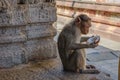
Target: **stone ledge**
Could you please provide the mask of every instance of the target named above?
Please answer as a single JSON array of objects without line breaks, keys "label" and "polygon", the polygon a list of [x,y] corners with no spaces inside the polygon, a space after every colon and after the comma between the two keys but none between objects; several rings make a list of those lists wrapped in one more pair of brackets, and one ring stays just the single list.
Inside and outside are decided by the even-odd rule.
[{"label": "stone ledge", "polygon": [[12,43],[16,43],[17,41],[17,43],[21,42],[25,42],[27,39],[28,38],[24,35],[19,36],[21,35],[17,36],[10,36],[0,37],[0,44],[5,44]]},{"label": "stone ledge", "polygon": [[52,23],[35,23],[37,24],[33,23],[31,24],[29,24],[25,26],[26,25],[22,26],[23,25],[19,26],[13,26],[9,27],[9,26],[0,27],[0,31],[1,35],[0,34],[1,38],[0,36],[1,40],[0,38],[0,43],[4,43],[8,44],[6,43],[20,42],[24,42],[31,39],[33,40],[34,39],[38,39],[48,37],[54,37],[55,36],[57,31],[56,30],[52,25]]},{"label": "stone ledge", "polygon": [[33,23],[37,23],[48,22],[52,22],[56,21],[57,17],[53,15],[56,15],[56,8],[53,6],[47,3],[48,4],[42,3],[38,5],[20,6],[15,7],[11,10],[9,10],[5,12],[0,13],[0,26],[10,26],[19,25],[17,26],[21,25],[25,25]]},{"label": "stone ledge", "polygon": [[95,10],[104,11],[116,13],[120,13],[119,8],[120,10],[120,7],[113,5],[115,6],[110,6],[106,5],[108,6],[104,5],[100,5],[94,4],[84,3],[72,1],[57,1],[57,6],[63,6],[77,8],[81,8]]},{"label": "stone ledge", "polygon": [[0,68],[9,68],[19,64],[25,63],[26,62],[26,58],[24,48],[23,50],[24,46],[23,48],[23,43],[13,43],[11,44],[0,44]]},{"label": "stone ledge", "polygon": [[7,45],[7,41],[6,44],[0,44],[0,68],[10,68],[14,66],[19,64],[28,63],[30,61],[37,61],[50,59],[58,57],[57,56],[58,51],[57,50],[57,46],[55,41],[53,41],[53,38],[48,38],[48,37],[46,38],[42,38],[34,40],[28,40],[24,42],[15,43],[15,42],[11,44],[12,43],[8,44]]},{"label": "stone ledge", "polygon": [[[97,14],[98,11],[93,11],[95,10],[90,11],[92,10],[80,9],[82,8],[76,9],[66,6],[65,8],[64,4],[63,6],[59,6],[57,7],[58,11],[57,9],[57,14],[62,16],[71,17],[71,18],[77,16],[77,15],[82,13],[86,14],[90,16],[93,22],[96,22],[109,25],[116,26],[120,27],[119,18],[119,16],[120,14],[115,14],[113,15],[118,18],[117,19],[115,18],[117,20],[112,19],[112,18],[111,14],[113,14],[113,13],[109,13],[102,11],[104,12],[98,12],[101,14]],[[118,15],[118,17],[116,16]]]},{"label": "stone ledge", "polygon": [[33,24],[26,26],[26,31],[25,29],[27,36],[26,34],[28,40],[29,39],[34,39],[46,37],[52,37],[56,35],[57,31],[56,30],[52,25],[53,24],[45,23],[41,23],[43,24],[37,23],[39,24]]},{"label": "stone ledge", "polygon": [[[70,0],[66,0],[65,1],[70,2],[77,2],[89,4],[104,5],[109,6],[120,6],[120,4],[118,3],[108,3],[110,2],[105,3],[104,1],[99,1],[101,2],[97,1],[93,1],[85,0],[87,1],[82,1],[76,0],[78,1]],[[57,0],[58,1],[63,1],[65,0]]]},{"label": "stone ledge", "polygon": [[34,40],[30,40],[25,43],[26,47],[27,54],[26,52],[26,54],[28,58],[28,62],[30,60],[34,61],[35,60],[43,60],[51,58],[55,58],[58,56],[56,54],[58,53],[57,48],[56,42],[52,40],[54,39],[51,38],[42,38],[44,39],[39,39],[32,41]]}]

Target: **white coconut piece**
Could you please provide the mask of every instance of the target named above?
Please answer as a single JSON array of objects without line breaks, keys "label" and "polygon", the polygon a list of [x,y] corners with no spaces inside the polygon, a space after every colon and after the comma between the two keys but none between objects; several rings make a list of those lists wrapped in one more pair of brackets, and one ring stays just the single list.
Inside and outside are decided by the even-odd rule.
[{"label": "white coconut piece", "polygon": [[92,36],[94,37],[90,37],[87,41],[87,44],[95,44],[99,42],[100,40],[100,36]]},{"label": "white coconut piece", "polygon": [[100,40],[100,36],[95,36],[96,38],[95,43],[98,43]]}]

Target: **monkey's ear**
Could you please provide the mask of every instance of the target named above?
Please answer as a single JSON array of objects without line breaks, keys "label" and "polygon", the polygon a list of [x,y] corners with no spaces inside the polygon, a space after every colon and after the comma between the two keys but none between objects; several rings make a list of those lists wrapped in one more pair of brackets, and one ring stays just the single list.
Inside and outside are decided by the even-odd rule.
[{"label": "monkey's ear", "polygon": [[81,21],[80,17],[77,17],[76,21],[79,23],[81,23]]}]

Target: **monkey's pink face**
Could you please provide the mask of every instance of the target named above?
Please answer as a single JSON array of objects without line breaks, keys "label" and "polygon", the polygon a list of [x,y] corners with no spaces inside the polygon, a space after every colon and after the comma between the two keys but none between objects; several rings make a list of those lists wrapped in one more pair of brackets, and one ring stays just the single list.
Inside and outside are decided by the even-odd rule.
[{"label": "monkey's pink face", "polygon": [[89,33],[89,29],[91,26],[91,20],[90,20],[86,22],[84,22],[82,23],[80,29],[83,35],[84,34],[88,34]]}]

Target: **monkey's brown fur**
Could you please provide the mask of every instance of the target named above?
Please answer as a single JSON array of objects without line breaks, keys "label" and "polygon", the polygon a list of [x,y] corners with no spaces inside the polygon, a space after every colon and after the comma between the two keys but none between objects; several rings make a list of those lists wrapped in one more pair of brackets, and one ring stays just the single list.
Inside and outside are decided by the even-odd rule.
[{"label": "monkey's brown fur", "polygon": [[[91,22],[91,20],[87,15],[83,14],[82,14],[80,15],[75,18],[68,24],[67,24],[61,32],[58,38],[58,49],[61,60],[63,65],[63,69],[69,71],[75,71],[75,72],[79,70],[86,70],[86,54],[84,48],[92,48],[96,47],[96,45],[92,45],[84,44],[80,43],[86,41],[89,37],[83,38],[81,38],[82,33],[85,34],[87,34],[83,32],[85,31],[84,28],[81,27],[84,27],[85,24],[84,23],[85,20],[86,22],[90,20]],[[77,22],[80,22],[80,25],[77,24]],[[81,42],[80,41],[81,39]]]}]

